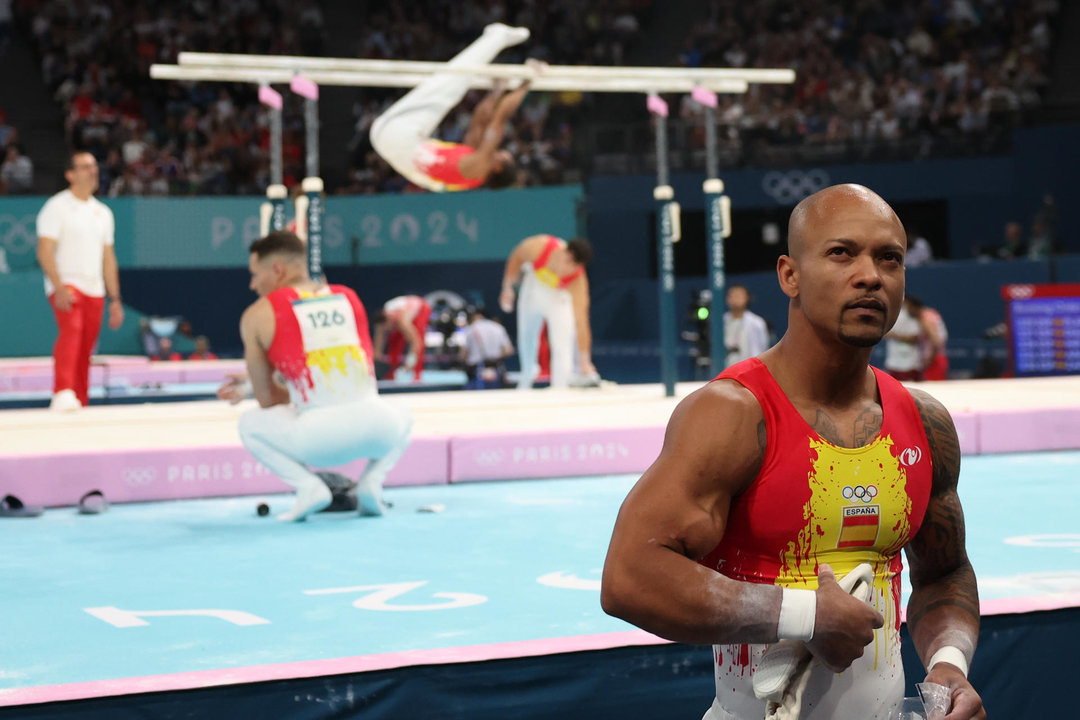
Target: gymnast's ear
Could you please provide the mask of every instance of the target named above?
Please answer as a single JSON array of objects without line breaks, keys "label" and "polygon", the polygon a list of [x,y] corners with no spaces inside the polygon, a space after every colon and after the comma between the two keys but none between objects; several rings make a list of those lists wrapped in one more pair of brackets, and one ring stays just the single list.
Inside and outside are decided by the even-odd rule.
[{"label": "gymnast's ear", "polygon": [[777,272],[778,280],[781,290],[790,298],[796,298],[799,294],[799,274],[797,266],[793,258],[789,255],[780,255],[777,261]]}]

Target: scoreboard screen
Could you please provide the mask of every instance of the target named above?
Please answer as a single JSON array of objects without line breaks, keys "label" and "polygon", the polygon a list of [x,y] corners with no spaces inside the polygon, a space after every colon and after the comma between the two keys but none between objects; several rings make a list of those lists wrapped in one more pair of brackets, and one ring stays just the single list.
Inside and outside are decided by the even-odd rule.
[{"label": "scoreboard screen", "polygon": [[1056,283],[1052,284],[1005,285],[1001,290],[1005,301],[1009,336],[1010,361],[1016,376],[1034,376],[1080,374],[1080,283]]}]

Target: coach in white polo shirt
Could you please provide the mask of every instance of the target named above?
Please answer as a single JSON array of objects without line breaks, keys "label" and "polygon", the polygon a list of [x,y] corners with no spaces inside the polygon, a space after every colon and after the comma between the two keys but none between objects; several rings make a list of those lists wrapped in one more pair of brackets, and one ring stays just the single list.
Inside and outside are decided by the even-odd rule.
[{"label": "coach in white polo shirt", "polygon": [[88,404],[89,367],[91,354],[99,334],[106,293],[109,299],[109,327],[114,330],[122,324],[124,315],[121,302],[117,261],[114,250],[114,218],[110,209],[92,196],[100,183],[96,158],[88,152],[77,151],[70,154],[65,175],[70,187],[47,200],[37,217],[37,257],[45,277],[45,290],[57,320],[59,331],[54,348],[54,392],[51,407],[60,410],[73,410]]}]

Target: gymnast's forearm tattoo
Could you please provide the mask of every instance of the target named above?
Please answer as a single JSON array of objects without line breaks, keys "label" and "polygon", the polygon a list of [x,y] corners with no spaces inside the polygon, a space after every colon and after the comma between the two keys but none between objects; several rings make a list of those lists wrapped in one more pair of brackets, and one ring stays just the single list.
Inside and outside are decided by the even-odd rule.
[{"label": "gymnast's forearm tattoo", "polygon": [[963,512],[957,491],[960,462],[959,443],[951,417],[939,401],[920,391],[912,391],[926,430],[933,467],[933,478],[930,502],[919,533],[906,548],[911,564],[912,599],[908,611],[908,622],[913,632],[921,619],[933,611],[950,605],[979,622],[979,604],[975,575],[965,551],[965,526]]}]

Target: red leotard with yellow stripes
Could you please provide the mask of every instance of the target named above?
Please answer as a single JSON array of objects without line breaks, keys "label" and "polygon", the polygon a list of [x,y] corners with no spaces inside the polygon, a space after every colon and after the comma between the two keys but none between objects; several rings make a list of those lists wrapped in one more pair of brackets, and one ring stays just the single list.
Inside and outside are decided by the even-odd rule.
[{"label": "red leotard with yellow stripes", "polygon": [[[901,548],[918,532],[928,503],[932,477],[932,466],[924,424],[913,399],[898,381],[874,368],[883,414],[881,432],[868,444],[859,448],[839,447],[821,437],[796,410],[761,360],[753,357],[726,370],[716,379],[732,379],[753,392],[763,410],[767,441],[762,467],[751,485],[733,501],[722,541],[700,563],[736,580],[815,590],[819,564],[829,563],[839,578],[864,561],[874,568],[873,604],[887,619],[860,660],[842,674],[834,674],[815,663],[800,720],[842,717],[883,718],[903,696],[903,670],[899,652]],[[764,704],[754,698],[750,680],[764,645],[714,645],[718,704],[738,717],[757,715]]]},{"label": "red leotard with yellow stripes", "polygon": [[557,289],[564,289],[573,281],[584,273],[584,267],[578,267],[575,271],[563,276],[558,276],[546,266],[551,253],[561,245],[563,241],[555,236],[548,235],[546,244],[541,252],[532,263],[534,273],[538,280],[547,286]]},{"label": "red leotard with yellow stripes", "polygon": [[467,178],[461,174],[459,167],[460,160],[474,153],[475,149],[468,145],[434,140],[428,140],[418,148],[413,159],[415,167],[426,176],[444,185],[447,191],[456,191],[472,189],[483,184],[484,178]]},{"label": "red leotard with yellow stripes", "polygon": [[329,285],[315,293],[301,292],[291,287],[282,288],[267,295],[275,314],[275,334],[267,355],[271,364],[287,383],[292,401],[300,406],[328,405],[355,400],[377,392],[374,370],[372,346],[366,311],[353,290],[342,285]]}]

